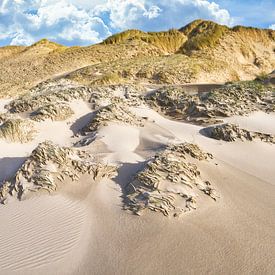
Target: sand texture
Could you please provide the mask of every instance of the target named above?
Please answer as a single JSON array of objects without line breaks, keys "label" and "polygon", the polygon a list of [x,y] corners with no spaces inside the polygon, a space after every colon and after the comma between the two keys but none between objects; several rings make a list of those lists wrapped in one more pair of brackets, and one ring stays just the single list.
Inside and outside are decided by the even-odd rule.
[{"label": "sand texture", "polygon": [[[122,85],[85,86],[64,79],[40,84],[22,97],[0,101],[1,114],[0,123],[0,140],[0,274],[75,274],[274,274],[275,268],[275,114],[273,109],[274,91],[270,86],[258,86],[255,82],[230,84],[220,87],[209,87],[200,94],[199,88],[194,92],[182,91],[182,87],[157,87]],[[22,130],[26,125],[31,125],[29,134]],[[21,121],[16,126],[6,121]],[[243,98],[238,101],[238,95],[243,92]]]}]

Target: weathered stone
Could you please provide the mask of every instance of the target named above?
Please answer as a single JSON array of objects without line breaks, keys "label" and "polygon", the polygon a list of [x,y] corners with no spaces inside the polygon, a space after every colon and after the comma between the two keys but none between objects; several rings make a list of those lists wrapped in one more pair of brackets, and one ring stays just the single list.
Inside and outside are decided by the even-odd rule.
[{"label": "weathered stone", "polygon": [[105,177],[113,177],[116,173],[117,167],[95,162],[92,156],[86,152],[71,148],[57,146],[50,142],[44,142],[39,145],[32,153],[31,155],[17,172],[13,179],[9,182],[0,185],[0,203],[5,203],[10,196],[16,196],[19,200],[23,198],[24,195],[31,191],[47,190],[49,193],[58,189],[58,182],[64,182],[65,180],[78,181],[81,175],[90,174],[93,181]]},{"label": "weathered stone", "polygon": [[59,79],[59,80],[44,82],[31,89],[28,93],[14,100],[10,103],[7,106],[8,111],[13,113],[30,112],[34,112],[39,109],[45,110],[52,104],[62,104],[80,99],[90,102],[95,110],[101,107],[112,103],[116,103],[122,101],[127,101],[129,106],[138,105],[142,99],[140,87],[131,85],[106,85],[89,87],[77,84],[69,80],[63,79]]},{"label": "weathered stone", "polygon": [[[170,214],[177,216],[181,213],[189,210],[196,209],[196,199],[197,193],[201,192],[209,196],[216,201],[217,195],[208,180],[204,182],[201,178],[200,173],[196,164],[188,161],[187,158],[194,158],[200,160],[205,160],[212,156],[201,151],[198,146],[191,144],[185,143],[167,147],[165,150],[158,154],[150,161],[146,165],[136,176],[135,178],[126,188],[127,195],[125,208],[130,210],[139,215],[146,209],[160,212],[166,216]],[[184,207],[181,206],[184,202]]]},{"label": "weathered stone", "polygon": [[274,135],[257,132],[249,131],[241,128],[237,125],[228,123],[224,124],[205,128],[201,131],[211,138],[213,138],[219,140],[223,140],[229,142],[230,142],[238,140],[247,141],[251,141],[257,139],[259,139],[265,142],[271,143],[275,143],[275,137]]},{"label": "weathered stone", "polygon": [[36,121],[43,121],[47,119],[50,119],[54,121],[60,121],[65,120],[71,117],[74,113],[73,111],[68,104],[64,103],[60,103],[56,102],[58,103],[52,103],[39,108],[39,109],[35,111],[31,114],[31,118]]},{"label": "weathered stone", "polygon": [[81,133],[85,134],[87,133],[96,131],[99,127],[104,126],[105,126],[110,122],[121,122],[126,124],[138,126],[142,127],[143,126],[145,121],[144,119],[137,116],[130,111],[127,105],[122,102],[116,104],[114,103],[101,108],[95,112],[94,116],[90,122],[81,130]]},{"label": "weathered stone", "polygon": [[274,110],[275,94],[274,88],[265,86],[255,81],[248,82],[241,82],[233,84],[227,84],[220,88],[214,89],[209,92],[192,95],[186,93],[183,87],[164,87],[152,93],[145,97],[146,101],[152,106],[158,109],[166,115],[170,116],[174,119],[182,120],[202,125],[206,125],[220,123],[222,118],[234,115],[242,115],[250,113],[257,110],[261,110],[266,112],[270,112]]}]

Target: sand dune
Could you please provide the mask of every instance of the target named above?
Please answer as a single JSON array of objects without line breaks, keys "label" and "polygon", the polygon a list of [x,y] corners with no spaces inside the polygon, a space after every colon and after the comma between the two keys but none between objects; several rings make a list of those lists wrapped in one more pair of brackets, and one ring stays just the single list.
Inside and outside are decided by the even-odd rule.
[{"label": "sand dune", "polygon": [[[137,30],[128,30],[110,37],[99,44],[87,47],[66,47],[44,39],[29,47],[0,47],[0,275],[105,275],[244,274],[275,275],[275,110],[274,67],[275,31],[241,26],[229,27],[207,20],[196,20],[180,29],[161,32],[145,32]],[[147,5],[149,1],[141,1],[145,8],[136,1],[127,1],[132,3],[129,16],[137,9],[145,10],[144,16],[152,19],[164,12],[157,7]],[[32,10],[27,10],[29,19],[37,18]],[[83,14],[78,8],[73,23],[77,25],[77,17]],[[1,1],[0,10],[5,10],[8,1]],[[204,6],[211,1],[196,1]],[[209,7],[216,10],[218,6],[213,2]],[[28,40],[18,36],[17,42]],[[220,9],[220,15],[224,16],[226,11]],[[78,36],[74,31],[71,36]]]},{"label": "sand dune", "polygon": [[[190,274],[272,274],[275,268],[274,255],[275,240],[274,227],[275,191],[274,187],[275,175],[274,171],[275,155],[275,146],[261,141],[245,142],[237,141],[232,143],[209,138],[201,134],[202,127],[168,119],[146,106],[130,107],[137,116],[147,117],[144,127],[132,125],[121,122],[111,122],[99,128],[94,142],[83,147],[105,162],[119,164],[118,176],[111,180],[103,180],[96,183],[87,177],[75,184],[66,184],[54,195],[42,194],[33,196],[21,202],[16,200],[0,207],[1,222],[0,227],[0,274]],[[142,217],[135,216],[126,211],[122,211],[124,203],[125,187],[152,156],[167,144],[186,142],[196,143],[205,151],[214,154],[214,161],[197,162],[202,175],[206,177],[218,191],[220,198],[215,202],[198,196],[198,209],[186,214],[181,218],[167,218],[159,214],[148,212]],[[91,107],[83,101],[76,101],[71,105],[76,115],[65,121],[57,122],[46,121],[37,123],[39,133],[32,143],[20,144],[10,143],[0,140],[1,153],[0,170],[2,179],[11,176],[24,159],[38,143],[44,139],[49,139],[59,144],[71,146],[83,137],[74,136],[91,118]],[[233,117],[228,120],[248,129],[274,133],[274,114],[254,113],[245,117]],[[103,146],[95,148],[100,142]]]},{"label": "sand dune", "polygon": [[248,130],[261,132],[265,133],[269,133],[275,135],[275,125],[274,121],[275,117],[275,114],[273,113],[268,114],[263,112],[255,112],[253,113],[247,117],[237,116],[230,117],[225,120],[232,123],[235,123]]},{"label": "sand dune", "polygon": [[110,161],[115,163],[128,162],[126,163],[132,162],[134,163],[138,161],[143,161],[143,159],[138,155],[134,153],[139,144],[139,129],[136,129],[136,127],[121,125],[112,123],[106,127],[103,127],[99,132],[99,137],[102,142],[104,142],[107,147],[112,153],[108,155],[105,159],[106,162]]},{"label": "sand dune", "polygon": [[89,228],[89,222],[85,205],[81,203],[60,195],[52,196],[45,195],[20,202],[16,202],[0,208],[1,217],[0,234],[0,265],[2,274],[36,274],[42,271],[53,274],[58,274],[57,270],[63,273],[71,272],[81,258],[79,252],[85,251],[85,233]]}]

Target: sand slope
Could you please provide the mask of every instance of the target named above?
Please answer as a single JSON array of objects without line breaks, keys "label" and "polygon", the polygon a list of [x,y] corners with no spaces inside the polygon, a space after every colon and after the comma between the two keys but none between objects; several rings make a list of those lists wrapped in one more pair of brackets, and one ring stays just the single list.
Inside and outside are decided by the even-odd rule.
[{"label": "sand slope", "polygon": [[[120,164],[118,176],[112,180],[104,180],[94,184],[87,178],[79,183],[66,185],[55,195],[42,194],[21,202],[15,201],[5,206],[0,206],[0,274],[190,274],[274,274],[275,233],[275,174],[274,170],[275,156],[275,146],[261,142],[241,142],[229,143],[208,138],[200,133],[201,127],[169,120],[145,106],[131,108],[138,115],[149,117],[143,127],[126,125],[121,122],[113,122],[100,128],[97,134],[95,144],[104,144],[99,148],[92,143],[85,147],[106,162]],[[124,187],[151,156],[163,146],[172,142],[179,143],[185,141],[196,143],[206,151],[214,154],[214,162],[199,162],[200,173],[209,178],[220,194],[220,199],[216,202],[200,198],[198,210],[185,214],[180,218],[168,218],[156,213],[147,212],[144,216],[138,217],[126,211],[122,211]],[[12,174],[22,159],[3,159],[9,157],[26,157],[44,136],[59,143],[71,145],[80,138],[73,136],[75,128],[80,129],[84,118],[92,111],[86,104],[78,102],[74,107],[75,116],[66,121],[39,123],[40,133],[35,142],[22,145],[0,143],[2,163],[11,169],[6,176],[3,167],[0,171],[4,173],[2,178]],[[273,131],[274,114],[264,114],[265,123],[261,124],[257,113],[247,117],[233,118],[234,122],[255,129],[268,130]]]},{"label": "sand slope", "polygon": [[54,196],[45,195],[20,202],[15,202],[0,209],[1,220],[0,231],[1,231],[0,240],[1,245],[0,252],[0,265],[2,274],[36,274],[40,273],[63,274],[73,271],[75,265],[81,261],[81,256],[85,251],[86,247],[85,238],[89,225],[85,205],[81,203],[60,195]]}]

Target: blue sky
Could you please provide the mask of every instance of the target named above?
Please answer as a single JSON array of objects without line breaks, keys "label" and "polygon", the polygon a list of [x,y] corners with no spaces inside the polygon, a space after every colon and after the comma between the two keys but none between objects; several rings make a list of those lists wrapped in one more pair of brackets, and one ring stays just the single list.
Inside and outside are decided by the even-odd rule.
[{"label": "blue sky", "polygon": [[243,25],[275,29],[275,0],[215,0],[213,1],[203,0],[94,0],[0,0],[0,46],[7,45],[29,45],[43,38],[47,38],[53,41],[70,46],[71,45],[88,45],[99,42],[111,34],[131,28],[140,29],[146,31],[153,31],[166,30],[172,28],[179,28],[193,20],[198,18],[214,20],[218,23],[225,24],[229,26],[238,25]]}]

